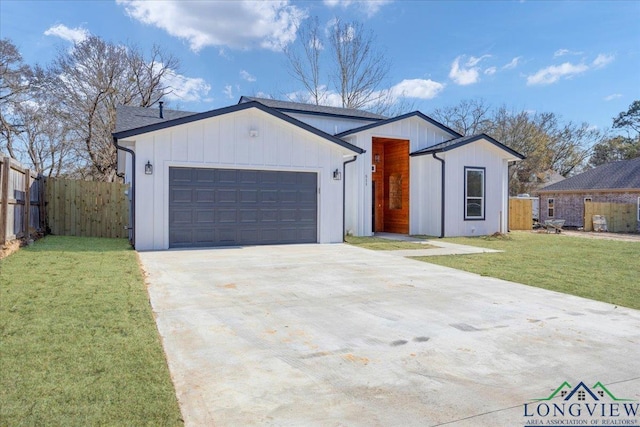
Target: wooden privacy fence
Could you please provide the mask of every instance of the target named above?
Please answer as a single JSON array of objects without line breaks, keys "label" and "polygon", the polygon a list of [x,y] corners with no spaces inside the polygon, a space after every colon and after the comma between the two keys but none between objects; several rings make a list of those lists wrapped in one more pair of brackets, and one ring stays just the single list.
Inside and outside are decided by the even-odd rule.
[{"label": "wooden privacy fence", "polygon": [[21,238],[44,231],[44,204],[43,179],[24,167],[14,160],[8,157],[0,157],[0,245],[12,240]]},{"label": "wooden privacy fence", "polygon": [[613,203],[585,202],[584,231],[593,231],[593,215],[601,215],[605,217],[607,225],[607,230],[611,232],[633,232],[637,230],[637,205],[633,203]]},{"label": "wooden privacy fence", "polygon": [[47,223],[51,234],[58,235],[89,237],[125,238],[129,236],[128,226],[129,222],[129,201],[125,192],[128,188],[127,184],[72,180],[56,178],[48,178],[46,181]]},{"label": "wooden privacy fence", "polygon": [[509,230],[531,230],[533,226],[533,202],[529,199],[523,199],[511,198],[509,201]]}]

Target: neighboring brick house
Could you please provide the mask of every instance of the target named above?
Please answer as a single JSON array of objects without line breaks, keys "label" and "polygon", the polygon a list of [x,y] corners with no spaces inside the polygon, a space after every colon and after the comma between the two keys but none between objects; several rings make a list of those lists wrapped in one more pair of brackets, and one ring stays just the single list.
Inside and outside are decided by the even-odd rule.
[{"label": "neighboring brick house", "polygon": [[637,230],[640,231],[640,192],[640,157],[634,159],[614,162],[602,165],[538,190],[540,201],[540,221],[543,222],[548,219],[565,219],[565,226],[584,227],[584,201],[611,203],[631,203],[636,204],[637,214]]}]

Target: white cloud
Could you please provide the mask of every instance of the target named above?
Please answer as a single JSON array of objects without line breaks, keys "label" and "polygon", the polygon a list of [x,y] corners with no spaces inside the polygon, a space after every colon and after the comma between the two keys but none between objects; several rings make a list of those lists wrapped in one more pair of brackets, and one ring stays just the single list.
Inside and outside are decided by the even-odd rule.
[{"label": "white cloud", "polygon": [[227,98],[232,99],[235,97],[233,93],[233,89],[232,85],[225,85],[223,92],[223,93]]},{"label": "white cloud", "polygon": [[497,71],[497,67],[493,66],[484,70],[484,74],[488,75],[492,75],[496,73]]},{"label": "white cloud", "polygon": [[519,64],[519,62],[522,57],[520,56],[516,57],[514,57],[510,62],[502,67],[502,69],[512,69],[516,68]]},{"label": "white cloud", "polygon": [[324,4],[329,7],[338,7],[346,8],[352,5],[356,5],[369,17],[375,15],[383,6],[392,2],[394,0],[323,0]]},{"label": "white cloud", "polygon": [[584,52],[576,51],[571,51],[567,49],[558,49],[554,54],[553,56],[556,57],[561,57],[567,55],[580,55]]},{"label": "white cloud", "polygon": [[167,99],[170,100],[188,102],[196,102],[204,100],[211,89],[211,87],[203,78],[191,78],[171,71],[163,76],[163,83],[169,87],[172,92],[166,95]]},{"label": "white cloud", "polygon": [[562,78],[571,78],[588,70],[588,66],[584,64],[579,64],[575,65],[568,62],[562,64],[557,66],[549,66],[540,70],[534,74],[527,77],[527,85],[543,85],[555,83]]},{"label": "white cloud", "polygon": [[465,65],[468,67],[472,67],[476,66],[479,62],[486,58],[490,58],[492,56],[490,55],[483,55],[479,57],[477,57],[471,56]]},{"label": "white cloud", "polygon": [[609,95],[604,98],[605,101],[610,101],[615,99],[623,97],[622,96],[622,94],[616,93],[614,94]]},{"label": "white cloud", "polygon": [[171,35],[188,41],[191,49],[196,53],[206,46],[226,47],[237,49],[246,49],[259,47],[278,51],[295,40],[297,26],[306,16],[306,12],[298,7],[290,4],[289,0],[279,0],[260,2],[247,0],[227,1],[200,1],[188,2],[177,0],[151,1],[137,0],[116,0],[117,4],[123,5],[127,14],[131,17],[145,24],[153,25],[164,30]]},{"label": "white cloud", "polygon": [[459,56],[455,58],[452,64],[449,76],[456,84],[461,85],[468,85],[476,83],[479,81],[479,71],[478,67],[474,67],[468,68],[469,62],[462,66],[461,67],[460,62],[463,56]]},{"label": "white cloud", "polygon": [[240,73],[240,77],[245,80],[249,82],[254,82],[257,80],[255,76],[251,75],[250,73],[245,70],[241,70]]},{"label": "white cloud", "polygon": [[390,88],[391,94],[396,99],[401,97],[423,99],[431,99],[435,97],[444,89],[445,85],[441,83],[433,81],[429,79],[406,79]]},{"label": "white cloud", "polygon": [[47,29],[43,34],[47,36],[52,36],[59,37],[67,41],[74,43],[78,43],[83,41],[89,37],[90,33],[88,30],[80,27],[74,28],[70,28],[62,24],[58,24]]},{"label": "white cloud", "polygon": [[593,66],[597,68],[600,68],[605,66],[610,63],[614,60],[614,55],[600,54],[599,54],[593,62]]}]

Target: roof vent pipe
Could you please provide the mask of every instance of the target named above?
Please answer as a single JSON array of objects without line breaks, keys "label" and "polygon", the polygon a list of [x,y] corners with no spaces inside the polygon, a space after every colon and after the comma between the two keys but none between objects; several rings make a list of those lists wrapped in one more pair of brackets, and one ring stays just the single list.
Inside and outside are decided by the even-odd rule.
[{"label": "roof vent pipe", "polygon": [[163,103],[164,103],[163,101],[159,101],[159,118],[163,119],[164,118],[163,115]]}]

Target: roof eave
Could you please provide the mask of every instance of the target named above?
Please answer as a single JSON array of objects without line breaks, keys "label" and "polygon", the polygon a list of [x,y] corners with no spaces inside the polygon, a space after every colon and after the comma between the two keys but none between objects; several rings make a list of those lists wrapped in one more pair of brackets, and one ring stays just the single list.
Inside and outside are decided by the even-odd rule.
[{"label": "roof eave", "polygon": [[560,189],[556,190],[552,189],[542,189],[534,190],[538,193],[543,194],[560,194],[583,193],[640,193],[640,188],[603,188],[599,189]]}]

